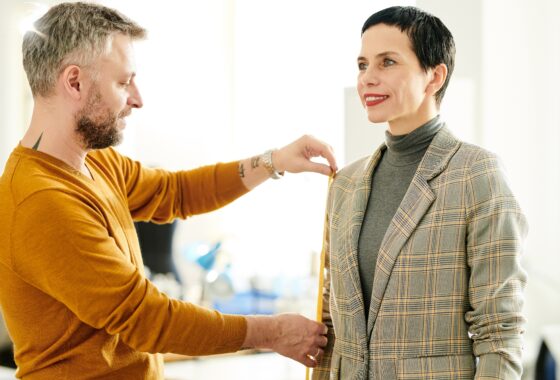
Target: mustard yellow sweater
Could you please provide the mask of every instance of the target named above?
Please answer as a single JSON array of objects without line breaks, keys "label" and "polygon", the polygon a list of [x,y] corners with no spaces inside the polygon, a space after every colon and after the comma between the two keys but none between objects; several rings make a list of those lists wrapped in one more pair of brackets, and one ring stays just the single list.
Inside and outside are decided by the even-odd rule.
[{"label": "mustard yellow sweater", "polygon": [[164,222],[210,211],[222,207],[247,191],[237,174],[237,163],[234,162],[174,173],[146,168],[111,149],[90,152],[85,162],[93,176],[93,181],[64,163],[46,154],[25,148],[20,145],[11,153],[0,183],[0,303],[9,332],[13,340],[18,367],[17,376],[24,379],[163,379],[162,356],[149,353],[171,352],[190,355],[203,355],[237,351],[240,347],[246,334],[246,323],[243,317],[226,315],[167,297],[145,278],[140,250],[132,220],[149,220]]}]

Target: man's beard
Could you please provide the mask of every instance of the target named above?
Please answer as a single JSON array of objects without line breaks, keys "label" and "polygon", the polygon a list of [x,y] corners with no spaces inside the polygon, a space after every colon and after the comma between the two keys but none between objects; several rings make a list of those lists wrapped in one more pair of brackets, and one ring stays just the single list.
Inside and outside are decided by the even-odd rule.
[{"label": "man's beard", "polygon": [[112,146],[118,145],[122,140],[122,133],[118,128],[118,121],[128,113],[124,110],[115,115],[107,108],[102,108],[103,104],[100,93],[96,87],[94,87],[85,107],[77,113],[76,118],[77,123],[76,132],[81,136],[83,147],[88,150],[95,149],[103,149]]}]

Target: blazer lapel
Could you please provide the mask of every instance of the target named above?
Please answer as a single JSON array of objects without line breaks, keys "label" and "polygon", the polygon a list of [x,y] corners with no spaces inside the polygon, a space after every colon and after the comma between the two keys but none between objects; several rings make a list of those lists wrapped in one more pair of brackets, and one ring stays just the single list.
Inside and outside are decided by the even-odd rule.
[{"label": "blazer lapel", "polygon": [[408,189],[384,236],[378,255],[372,292],[372,296],[368,319],[367,330],[368,337],[370,336],[393,268],[401,250],[435,199],[435,195],[428,182],[441,173],[460,146],[460,142],[444,126],[434,137],[416,172]]},{"label": "blazer lapel", "polygon": [[358,266],[358,244],[360,232],[368,202],[371,189],[371,180],[373,172],[387,146],[383,143],[366,163],[361,170],[357,170],[352,177],[352,182],[355,184],[352,192],[352,208],[349,212],[350,217],[345,227],[347,232],[344,234],[349,254],[345,255],[346,259],[347,271],[343,278],[345,288],[347,292],[347,297],[353,298],[359,301],[355,315],[356,331],[359,335],[359,341],[366,343],[366,322],[364,308],[364,302]]}]

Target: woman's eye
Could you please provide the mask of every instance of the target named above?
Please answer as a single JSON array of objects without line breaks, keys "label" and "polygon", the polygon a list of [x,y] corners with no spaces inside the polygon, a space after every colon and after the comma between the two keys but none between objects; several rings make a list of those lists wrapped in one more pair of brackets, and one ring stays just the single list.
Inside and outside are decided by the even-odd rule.
[{"label": "woman's eye", "polygon": [[366,63],[362,62],[360,62],[359,64],[358,62],[358,67],[360,71],[366,70],[368,66]]},{"label": "woman's eye", "polygon": [[390,66],[394,65],[396,62],[394,60],[387,58],[385,58],[383,62],[383,66],[387,67]]}]

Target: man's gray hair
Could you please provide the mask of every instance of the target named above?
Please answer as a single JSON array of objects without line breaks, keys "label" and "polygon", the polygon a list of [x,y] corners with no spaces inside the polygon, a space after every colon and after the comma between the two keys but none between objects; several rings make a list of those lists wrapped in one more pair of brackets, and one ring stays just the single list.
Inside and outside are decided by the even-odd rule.
[{"label": "man's gray hair", "polygon": [[23,64],[33,95],[47,97],[53,93],[58,76],[69,65],[73,64],[84,67],[88,66],[105,51],[109,38],[116,33],[121,33],[133,39],[143,39],[146,35],[146,30],[115,10],[97,4],[76,2],[74,3],[64,3],[54,6],[44,15],[34,23],[35,30],[30,30],[24,35],[22,47],[23,59]]}]

